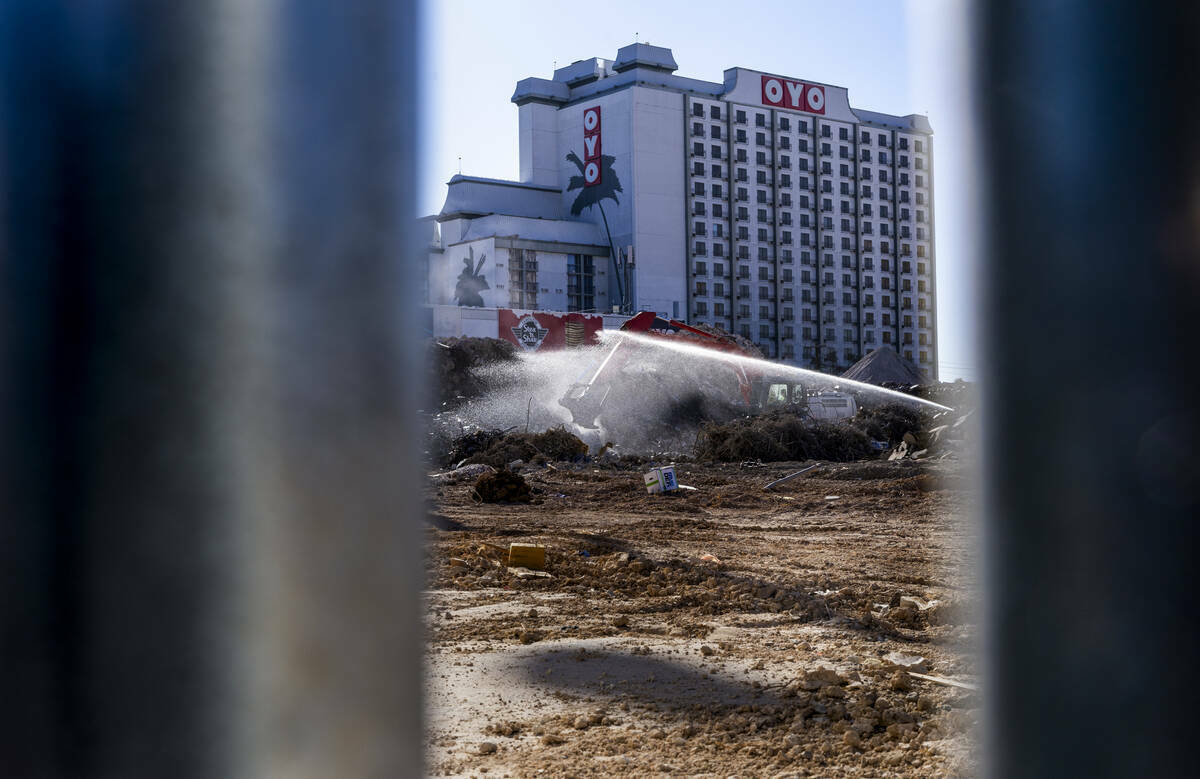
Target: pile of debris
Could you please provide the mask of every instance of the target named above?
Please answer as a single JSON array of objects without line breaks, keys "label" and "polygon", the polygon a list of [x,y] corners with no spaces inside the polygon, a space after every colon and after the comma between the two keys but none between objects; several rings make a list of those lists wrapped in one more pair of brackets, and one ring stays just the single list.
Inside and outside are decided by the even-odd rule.
[{"label": "pile of debris", "polygon": [[491,338],[462,337],[431,341],[428,348],[428,363],[430,374],[430,383],[438,408],[451,408],[485,393],[490,388],[481,375],[481,369],[497,363],[514,362],[518,359],[516,347],[506,340]]},{"label": "pile of debris", "polygon": [[560,426],[538,433],[519,432],[495,430],[478,430],[464,435],[451,442],[449,450],[440,459],[442,465],[486,464],[498,469],[504,469],[514,462],[541,463],[551,461],[582,461],[588,453],[588,446],[579,438]]},{"label": "pile of debris", "polygon": [[531,488],[522,476],[510,470],[504,469],[490,471],[478,477],[472,493],[477,500],[487,503],[527,503],[531,501]]},{"label": "pile of debris", "polygon": [[962,413],[951,411],[944,411],[931,416],[928,426],[906,432],[896,447],[889,452],[889,460],[912,459],[945,459],[958,456],[964,452],[972,440],[977,439],[975,427],[977,417],[973,410]]},{"label": "pile of debris", "polygon": [[[710,423],[702,426],[694,451],[696,460],[713,461],[798,461],[811,459],[843,462],[876,457],[879,452],[898,448],[909,438],[916,444],[916,435],[928,436],[932,434],[931,424],[942,415],[931,415],[909,404],[892,402],[861,408],[855,417],[840,423],[816,422],[799,413],[781,411],[754,417],[745,417],[723,424]],[[909,446],[905,451],[915,451]]]},{"label": "pile of debris", "polygon": [[876,453],[871,437],[852,425],[815,422],[797,413],[781,411],[759,416],[746,417],[723,424],[711,423],[702,426],[695,445],[694,458],[704,461],[795,461],[810,460],[849,461],[867,458]]}]

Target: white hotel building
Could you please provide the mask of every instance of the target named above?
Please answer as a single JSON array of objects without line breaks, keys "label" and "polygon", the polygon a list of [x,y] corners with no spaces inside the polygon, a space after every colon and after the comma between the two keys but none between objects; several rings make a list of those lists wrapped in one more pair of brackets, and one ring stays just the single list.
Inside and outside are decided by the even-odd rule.
[{"label": "white hotel building", "polygon": [[[555,71],[553,79],[528,78],[518,82],[512,101],[519,107],[520,181],[512,183],[457,175],[450,182],[430,260],[430,303],[457,303],[455,277],[467,265],[487,286],[472,304],[527,309],[656,311],[665,316],[722,327],[755,340],[769,357],[835,373],[881,345],[890,345],[935,379],[937,368],[932,129],[924,115],[893,116],[851,107],[846,88],[738,68],[726,69],[722,84],[680,77],[670,49],[635,43],[619,50],[615,60],[587,58]],[[616,179],[621,191],[576,215],[570,211],[582,191],[581,163],[589,176],[601,170],[600,192]],[[611,259],[605,217],[619,258]]]}]

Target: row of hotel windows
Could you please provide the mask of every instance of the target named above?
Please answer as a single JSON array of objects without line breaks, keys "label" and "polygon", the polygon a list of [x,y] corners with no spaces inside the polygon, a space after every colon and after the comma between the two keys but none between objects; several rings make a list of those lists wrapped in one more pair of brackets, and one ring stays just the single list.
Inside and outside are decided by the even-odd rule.
[{"label": "row of hotel windows", "polygon": [[[766,206],[773,205],[771,198],[765,190],[756,190],[756,204]],[[780,195],[779,208],[793,208],[792,193],[782,192]],[[706,197],[706,189],[703,182],[694,182],[693,197]],[[796,207],[806,210],[811,208],[808,194],[799,195]],[[822,198],[820,208],[821,212],[833,212],[833,198]],[[705,202],[693,200],[693,214],[704,215],[706,208]],[[854,210],[849,200],[840,200],[840,213],[853,214]],[[738,188],[736,198],[737,202],[749,202],[748,191],[744,188]],[[712,198],[724,200],[722,187],[718,184],[712,184]],[[739,220],[745,220],[749,218],[748,206],[738,206],[736,214]],[[712,213],[715,218],[724,218],[724,211],[721,203],[714,203]],[[873,205],[868,202],[862,202],[862,216],[873,216]],[[770,220],[767,208],[762,208],[757,211],[758,221],[766,222]],[[901,205],[909,203],[910,192],[906,189],[899,192]],[[879,203],[880,218],[890,218],[887,204]],[[901,219],[906,221],[910,219],[911,212],[902,207],[899,213]],[[881,188],[880,199],[891,201],[890,193],[886,188]],[[917,209],[918,221],[925,222],[924,211]],[[842,195],[853,196],[852,192],[843,189]],[[923,199],[917,199],[917,205],[923,205]],[[866,192],[870,191],[869,187],[864,187]],[[824,190],[831,194],[832,190]]]},{"label": "row of hotel windows", "polygon": [[[757,133],[754,145],[769,148],[777,144],[779,149],[790,151],[792,147],[791,136],[780,136],[774,144],[764,133]],[[900,153],[896,158],[898,167],[907,169],[911,166],[918,170],[924,170],[926,165],[925,157],[920,155],[911,155]],[[878,151],[874,155],[870,149],[860,148],[858,160],[864,163],[870,163],[875,160],[882,165],[890,165],[888,151]],[[704,126],[698,123],[693,126],[691,136],[695,138],[709,137],[714,140],[722,140],[720,126],[714,125],[706,132]],[[796,150],[802,154],[809,154],[809,141],[802,136],[796,139]],[[849,160],[854,159],[851,147],[839,144],[838,158]],[[832,144],[822,142],[818,148],[820,156],[833,157]],[[699,141],[693,141],[693,155],[704,156],[704,143]],[[745,131],[737,130],[733,142],[745,144],[749,143]],[[710,146],[714,157],[721,157],[725,144]],[[759,164],[768,164],[765,160],[767,152],[757,151]],[[736,154],[739,161],[746,161],[745,149],[737,149]],[[786,168],[790,163],[790,159],[780,161]],[[806,162],[807,158],[801,157],[800,162]],[[920,148],[921,142],[917,141],[916,145]]]},{"label": "row of hotel windows", "polygon": [[[722,121],[725,115],[720,105],[709,105],[709,118],[714,121]],[[792,116],[782,115],[779,119],[778,130],[791,131]],[[872,130],[863,129],[859,131],[860,144],[871,145]],[[767,124],[767,114],[755,111],[755,126],[765,128]],[[878,146],[890,146],[890,133],[877,132]],[[846,126],[838,126],[838,140],[850,141],[850,129]],[[695,101],[692,105],[693,117],[704,118],[704,105]],[[735,108],[735,123],[745,124],[747,120],[746,111]],[[831,137],[832,123],[819,124],[821,137]],[[797,132],[808,133],[808,121],[800,118],[797,122]],[[899,148],[907,150],[909,146],[907,137],[901,136],[899,140]],[[923,152],[923,142],[916,138],[913,145],[916,152]]]},{"label": "row of hotel windows", "polygon": [[[764,185],[774,184],[775,180],[771,172],[764,170],[756,170],[756,183]],[[815,190],[816,179],[811,182],[807,175],[797,176],[796,185],[799,189]],[[692,178],[709,176],[709,171],[701,161],[693,161]],[[738,182],[749,182],[748,169],[736,168],[733,179]],[[779,187],[792,187],[792,177],[790,173],[780,173]],[[851,195],[855,187],[847,180],[839,182],[842,194]],[[711,164],[711,178],[722,179],[723,169],[720,164]],[[851,179],[854,175],[848,165],[844,164],[839,167],[838,176]],[[833,176],[832,165],[822,162],[821,176]],[[704,182],[694,182],[693,194],[705,195]],[[871,181],[872,169],[863,167],[860,172],[862,181]],[[820,190],[827,192],[831,191],[833,181],[820,179]],[[873,197],[870,184],[863,184],[860,193],[862,197]],[[888,183],[888,169],[879,169],[878,180],[883,183]],[[907,172],[899,175],[900,186],[911,186]],[[890,199],[890,191],[885,187],[879,187],[880,199]],[[915,187],[925,187],[925,178],[918,174],[915,178]],[[807,160],[800,159],[797,170],[808,172]],[[924,204],[925,192],[916,192],[917,204]],[[720,197],[722,191],[714,181],[714,197]],[[790,168],[790,159],[782,154],[782,165]],[[908,195],[902,191],[901,195],[902,201],[907,202]],[[768,163],[755,163],[763,165]]]},{"label": "row of hotel windows", "polygon": [[[708,257],[708,244],[704,241],[696,241],[692,248],[693,257]],[[757,260],[765,262],[773,261],[773,257],[769,247],[759,246],[757,250]],[[712,257],[725,258],[725,243],[715,242],[712,245]],[[750,247],[746,245],[738,245],[736,259],[750,260]],[[841,248],[845,251],[854,251],[850,237],[842,237]],[[781,260],[788,263],[792,260],[791,248],[783,248],[781,252]],[[925,245],[918,243],[916,254],[917,258],[926,258],[928,253]],[[824,236],[821,248],[834,249],[832,236]],[[912,256],[910,244],[901,244],[900,257]],[[801,233],[800,246],[813,246],[808,233]],[[885,241],[880,241],[880,254],[890,254],[890,244]],[[792,242],[789,234],[785,230],[782,242],[785,246],[790,246]],[[865,245],[865,241],[863,251],[873,251]],[[804,259],[804,252],[802,252],[802,263]]]},{"label": "row of hotel windows", "polygon": [[[742,303],[737,306],[737,314],[740,319],[752,319],[752,308],[749,303]],[[757,320],[775,320],[770,305],[759,305]],[[801,322],[815,322],[815,309],[811,307],[801,307]],[[786,322],[795,320],[793,306],[785,305],[781,310],[780,320]],[[698,300],[693,302],[696,315],[706,315],[708,311],[708,301]],[[901,328],[913,329],[913,318],[911,314],[904,314],[897,320]],[[843,325],[856,325],[855,310],[843,310]],[[715,316],[726,316],[726,304],[722,301],[714,301],[713,310]],[[881,311],[881,324],[885,327],[891,327],[893,323],[890,311]],[[827,324],[834,324],[836,320],[835,310],[825,309],[823,321]],[[863,323],[868,326],[875,325],[874,311],[863,311]],[[918,328],[926,330],[930,327],[928,317],[923,313],[918,318]],[[890,307],[890,298],[884,297],[885,307]],[[789,299],[782,302],[787,303],[794,302]],[[734,311],[731,303],[729,311]]]},{"label": "row of hotel windows", "polygon": [[[705,201],[693,201],[692,215],[697,216],[708,216],[709,207]],[[773,221],[766,207],[756,209],[756,222],[769,224]],[[725,206],[721,203],[712,203],[711,214],[714,219],[725,219]],[[736,221],[749,221],[749,210],[747,206],[738,206],[736,212]],[[902,205],[897,212],[900,221],[912,221],[913,212]],[[879,219],[891,219],[891,210],[887,204],[879,204]],[[780,211],[778,221],[784,225],[792,225],[792,214],[787,211]],[[821,209],[822,214],[832,212],[832,199],[823,199]],[[875,217],[871,203],[863,203],[863,217]],[[854,228],[849,218],[842,218],[841,223],[842,231],[849,231]],[[800,214],[800,227],[810,227],[809,214]],[[822,229],[832,230],[833,226],[831,217],[823,217]],[[924,210],[916,209],[916,221],[922,223],[926,222]],[[842,212],[852,216],[849,201],[841,201]],[[864,219],[864,232],[869,233],[873,230],[873,223]],[[808,210],[807,197],[802,195],[800,209]],[[886,224],[881,224],[881,234],[886,235]],[[790,201],[781,204],[780,208],[791,207]],[[920,233],[924,228],[917,228]]]},{"label": "row of hotel windows", "polygon": [[[761,301],[774,301],[774,295],[767,287],[761,287],[757,299]],[[842,305],[852,307],[856,305],[852,291],[843,291],[842,296]],[[835,292],[826,290],[823,297],[823,305],[832,306],[836,305]],[[809,289],[801,290],[801,303],[810,304],[814,303],[814,297]],[[863,293],[863,307],[875,307],[875,298],[873,293]],[[879,303],[882,308],[891,308],[893,299],[890,295],[882,295]],[[902,298],[901,310],[912,310],[912,298],[907,296]],[[740,286],[738,299],[749,299],[750,295],[748,286]],[[926,298],[919,297],[917,302],[919,311],[929,310]],[[794,303],[791,290],[785,290],[781,303]],[[719,284],[714,287],[714,297],[724,297],[723,286]],[[784,308],[784,319],[791,319],[791,309]],[[750,317],[748,305],[745,314],[740,315]],[[773,318],[768,315],[761,318]]]},{"label": "row of hotel windows", "polygon": [[[783,228],[793,226],[791,213],[785,212],[780,215],[779,230],[781,241],[786,244],[792,243],[792,231]],[[761,226],[756,228],[757,241],[769,243],[772,223],[763,219],[756,222]],[[815,227],[807,214],[801,214],[798,225],[802,230],[800,244],[809,245],[805,237],[811,235],[808,231]],[[693,224],[693,236],[708,236],[709,222],[697,220]],[[750,237],[748,225],[737,225],[735,236],[737,240],[748,241]],[[723,222],[712,223],[712,236],[716,238],[725,238]],[[874,231],[874,223],[864,219],[860,224],[863,235],[872,235]],[[911,239],[914,233],[908,225],[901,225],[898,236],[902,239]],[[820,229],[827,231],[834,231],[832,217],[823,217]],[[852,232],[854,228],[849,219],[841,219],[840,231],[844,233]],[[891,228],[887,221],[879,224],[879,234],[884,237],[889,237]],[[925,240],[927,236],[925,227],[917,227],[915,233],[917,240]],[[872,251],[873,239],[866,238],[864,242],[864,251]],[[843,248],[850,248],[851,237],[847,235],[842,237]],[[692,209],[695,216],[705,216],[704,209]],[[908,209],[901,209],[903,221],[909,219]],[[832,236],[824,235],[826,245],[831,245]],[[924,222],[924,213],[919,211],[917,222]],[[714,218],[721,218],[720,213],[714,213]],[[881,213],[882,218],[887,218],[886,213]]]},{"label": "row of hotel windows", "polygon": [[[796,179],[795,187],[802,190],[832,192],[833,181],[826,179],[810,178],[806,175],[798,175]],[[868,198],[874,197],[870,184],[862,184],[861,189],[847,181],[839,181],[840,194],[852,196],[857,188],[861,197]],[[773,185],[776,181],[769,171],[757,170],[755,179],[756,183],[762,185]],[[693,177],[705,177],[706,171],[703,162],[694,161],[692,172]],[[739,167],[735,172],[734,181],[749,183],[748,170]],[[779,176],[779,186],[785,188],[793,187],[791,174],[782,172]],[[693,195],[705,196],[705,182],[693,180]],[[907,173],[901,173],[899,177],[899,187],[910,187],[914,185]],[[891,191],[886,187],[879,187],[879,199],[891,199]],[[712,182],[713,197],[721,198],[723,191],[719,183]],[[711,177],[720,179],[723,171],[719,164],[713,164]],[[878,182],[889,183],[887,169],[879,169]],[[861,181],[866,182],[871,180],[871,168],[862,168]],[[838,175],[847,179],[854,176],[844,164]],[[823,162],[822,176],[833,176],[832,167]],[[915,186],[922,189],[925,185],[925,178],[918,174],[915,178]],[[901,202],[908,202],[909,195],[908,191],[900,191]],[[924,192],[916,192],[917,203],[924,204]],[[746,199],[745,189],[737,190],[740,199]],[[807,164],[801,164],[799,170],[807,172]]]},{"label": "row of hotel windows", "polygon": [[[823,343],[839,343],[836,328],[824,328]],[[852,343],[858,340],[855,329],[847,328],[842,331],[841,343]],[[875,343],[877,332],[873,329],[864,329],[862,332],[863,342],[869,344]],[[817,328],[801,327],[801,340],[814,340]],[[795,329],[792,325],[782,325],[782,339],[796,339]],[[758,324],[760,337],[766,338],[773,337],[770,324]],[[893,343],[893,332],[889,330],[882,330],[878,332],[883,343],[888,344]],[[898,343],[909,345],[914,343],[913,332],[902,332]],[[928,333],[919,333],[916,343],[922,346],[931,345],[932,341]],[[706,317],[707,311],[701,304],[697,304],[696,315]],[[745,332],[752,328],[748,323],[738,326]],[[719,318],[724,315],[719,311],[715,311],[713,315]]]},{"label": "row of hotel windows", "polygon": [[[794,347],[790,344],[784,344],[780,355],[775,355],[773,343],[766,341],[757,344],[769,358],[781,357],[786,360],[792,360],[796,357]],[[844,367],[852,364],[858,360],[860,356],[857,350],[847,347],[843,353],[843,362],[839,367]],[[824,361],[826,368],[838,362],[838,357],[835,349],[826,349]],[[805,364],[813,364],[815,349],[811,346],[804,346],[802,351]],[[920,355],[920,363],[927,365],[932,365],[927,351],[921,350]],[[903,351],[905,359],[913,360],[913,352],[907,349]],[[741,335],[746,338],[750,338],[750,331],[743,327]],[[771,337],[768,335],[761,335],[763,339]]]},{"label": "row of hotel windows", "polygon": [[[693,276],[707,276],[708,267],[706,261],[694,261]],[[842,255],[842,269],[856,270],[858,266],[852,255]],[[759,266],[758,271],[759,280],[772,280],[769,273],[771,267]],[[738,267],[738,279],[750,279],[750,267],[744,265]],[[862,269],[866,271],[874,271],[874,263],[872,257],[864,257],[862,261]],[[913,270],[912,262],[905,260],[900,263],[900,273],[911,274]],[[792,270],[788,267],[780,270],[782,281],[788,282],[793,280]],[[720,263],[713,263],[713,270],[716,277],[724,277],[725,266]],[[919,261],[916,266],[918,275],[924,275],[928,272],[926,263]],[[881,271],[891,272],[891,262],[886,258],[881,258]],[[825,254],[823,267],[834,267],[833,254]],[[809,270],[802,270],[801,275],[802,283],[812,283]],[[826,272],[824,279],[825,284],[833,284],[832,273]],[[801,264],[810,264],[810,258],[805,252]],[[848,274],[843,274],[843,281],[848,284],[852,276]]]},{"label": "row of hotel windows", "polygon": [[[703,296],[708,294],[706,281],[696,280],[694,295]],[[875,289],[875,276],[862,276],[864,290]],[[913,288],[911,279],[901,279],[899,292],[911,292]],[[880,289],[886,291],[892,290],[890,277],[883,275],[880,279]],[[843,274],[842,286],[855,288],[854,279],[848,274]],[[917,282],[916,291],[922,293],[929,291],[925,280],[920,278]],[[714,296],[724,296],[724,287],[720,282],[714,285]],[[749,285],[739,285],[739,297],[749,297]],[[834,273],[825,273],[824,284],[830,286],[834,285]],[[769,299],[771,295],[767,287],[761,287],[759,297],[763,299]],[[811,290],[802,289],[802,300],[809,302]],[[809,274],[805,272],[801,281],[804,284],[812,283]],[[790,299],[793,292],[789,289],[783,291],[785,301]],[[782,279],[785,283],[794,281],[789,274],[784,274]],[[761,273],[759,281],[774,281]],[[826,302],[832,302],[832,292],[826,292]]]}]

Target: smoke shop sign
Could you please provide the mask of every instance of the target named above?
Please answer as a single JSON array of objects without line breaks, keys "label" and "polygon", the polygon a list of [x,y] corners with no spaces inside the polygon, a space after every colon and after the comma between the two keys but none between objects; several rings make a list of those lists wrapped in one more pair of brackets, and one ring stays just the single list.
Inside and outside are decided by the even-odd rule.
[{"label": "smoke shop sign", "polygon": [[825,114],[825,96],[824,87],[772,76],[762,75],[762,103],[769,106],[818,114]]}]

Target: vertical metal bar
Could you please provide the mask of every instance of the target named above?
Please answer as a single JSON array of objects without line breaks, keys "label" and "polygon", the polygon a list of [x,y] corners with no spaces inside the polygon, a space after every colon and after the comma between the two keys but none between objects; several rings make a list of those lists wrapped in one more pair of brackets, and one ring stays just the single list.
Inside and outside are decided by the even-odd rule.
[{"label": "vertical metal bar", "polygon": [[1176,776],[1194,773],[1197,512],[1200,375],[1194,319],[1200,297],[1200,243],[1196,216],[1200,110],[1192,88],[1200,75],[1194,40],[1200,21],[1197,5],[1121,0],[1111,3],[994,1],[982,3],[976,21],[976,105],[984,135],[989,247],[982,280],[985,314],[988,480],[990,772],[994,776]]},{"label": "vertical metal bar", "polygon": [[76,3],[15,0],[0,8],[0,318],[0,489],[4,504],[0,566],[11,576],[0,604],[3,646],[0,748],[6,774],[37,777],[406,775],[420,772],[420,694],[418,442],[412,411],[418,408],[415,235],[413,218],[415,17],[413,3],[365,2],[348,11],[320,2]]}]

